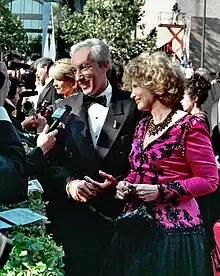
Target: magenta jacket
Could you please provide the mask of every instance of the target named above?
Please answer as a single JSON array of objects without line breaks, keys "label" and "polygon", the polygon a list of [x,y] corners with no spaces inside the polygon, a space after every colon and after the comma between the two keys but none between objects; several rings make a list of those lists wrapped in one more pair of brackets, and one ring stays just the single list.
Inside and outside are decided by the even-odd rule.
[{"label": "magenta jacket", "polygon": [[209,134],[207,128],[202,120],[192,115],[187,114],[172,126],[168,128],[164,134],[143,149],[143,143],[144,135],[148,122],[148,118],[141,120],[137,127],[132,146],[130,157],[131,170],[125,180],[131,183],[152,184],[158,185],[160,195],[157,201],[153,203],[153,210],[157,223],[166,228],[192,227],[201,224],[199,207],[195,198],[204,195],[214,192],[218,186],[218,173],[212,148]]}]

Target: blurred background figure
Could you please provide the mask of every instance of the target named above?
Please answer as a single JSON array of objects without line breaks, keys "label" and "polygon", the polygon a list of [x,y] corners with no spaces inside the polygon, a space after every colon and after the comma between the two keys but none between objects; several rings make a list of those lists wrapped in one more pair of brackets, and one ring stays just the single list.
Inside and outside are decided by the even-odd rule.
[{"label": "blurred background figure", "polygon": [[208,96],[211,86],[210,82],[204,77],[201,75],[197,73],[195,73],[192,77],[187,80],[186,87],[184,95],[182,102],[181,101],[184,110],[190,113],[199,117],[204,120],[209,130],[209,123],[207,115],[202,109],[202,106],[206,100]]},{"label": "blurred background figure", "polygon": [[53,84],[58,94],[61,94],[65,96],[63,97],[67,97],[72,95],[76,93],[76,84],[75,77],[72,65],[71,64],[71,59],[66,58],[57,61],[51,66],[49,74],[50,78],[53,79]]},{"label": "blurred background figure", "polygon": [[1,189],[0,198],[0,204],[12,204],[26,199],[27,191],[27,180],[25,172],[25,159],[24,150],[22,146],[16,131],[12,124],[8,115],[4,107],[3,106],[10,86],[10,82],[9,78],[5,64],[1,62],[0,65],[0,123],[1,130],[0,141],[0,185]]},{"label": "blurred background figure", "polygon": [[53,64],[53,61],[49,58],[44,57],[39,59],[35,62],[36,74],[36,79],[37,89],[39,89],[39,97],[37,103],[37,113],[41,110],[44,105],[45,101],[49,105],[53,105],[55,101],[59,98],[59,96],[56,91],[56,90],[53,85],[53,79],[49,76],[49,72],[50,68]]},{"label": "blurred background figure", "polygon": [[210,73],[207,69],[203,68],[199,68],[195,70],[195,74],[196,73],[202,76],[208,81],[211,83],[211,77]]},{"label": "blurred background figure", "polygon": [[124,71],[124,67],[123,63],[117,60],[113,60],[112,64],[112,68],[109,75],[109,81],[111,85],[117,89],[122,89],[123,85],[123,81],[122,80]]},{"label": "blurred background figure", "polygon": [[185,76],[188,80],[191,76],[192,78],[192,76],[194,73],[194,68],[192,62],[188,62],[188,63],[185,69]]}]

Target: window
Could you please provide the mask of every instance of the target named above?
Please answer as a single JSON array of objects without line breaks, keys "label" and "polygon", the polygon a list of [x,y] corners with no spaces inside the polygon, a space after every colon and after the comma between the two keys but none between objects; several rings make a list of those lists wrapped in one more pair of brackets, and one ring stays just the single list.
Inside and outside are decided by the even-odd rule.
[{"label": "window", "polygon": [[26,14],[41,14],[42,12],[42,4],[39,3],[33,0],[13,0],[12,2],[8,4],[9,9],[13,12],[11,13]]}]

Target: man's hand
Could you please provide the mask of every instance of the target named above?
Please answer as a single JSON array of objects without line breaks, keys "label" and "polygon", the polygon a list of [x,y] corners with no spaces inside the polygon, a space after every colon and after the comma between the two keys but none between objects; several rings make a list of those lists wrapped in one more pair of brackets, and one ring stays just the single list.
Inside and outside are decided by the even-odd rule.
[{"label": "man's hand", "polygon": [[58,132],[58,130],[55,130],[49,133],[48,134],[49,127],[50,126],[46,125],[43,130],[39,135],[37,139],[37,146],[41,148],[43,152],[44,155],[52,149],[55,144],[56,140],[56,136]]},{"label": "man's hand", "polygon": [[5,100],[7,96],[9,91],[10,85],[9,77],[7,72],[7,68],[4,62],[0,62],[0,70],[3,74],[5,78],[4,83],[1,89],[0,90],[0,106],[4,106]]},{"label": "man's hand", "polygon": [[47,122],[47,121],[44,117],[39,114],[40,115],[34,115],[27,118],[22,122],[22,125],[24,129],[36,128],[38,132],[41,132],[44,128]]},{"label": "man's hand", "polygon": [[69,186],[68,191],[70,195],[74,200],[82,202],[85,202],[90,199],[96,196],[97,192],[97,189],[90,183],[84,180],[80,180],[76,179],[77,180],[73,180],[67,185]]},{"label": "man's hand", "polygon": [[104,178],[106,180],[103,182],[98,182],[87,176],[85,176],[85,180],[91,184],[92,185],[93,185],[95,189],[100,192],[105,191],[107,188],[116,187],[118,183],[116,179],[111,175],[104,172],[100,170],[99,172],[100,176]]}]

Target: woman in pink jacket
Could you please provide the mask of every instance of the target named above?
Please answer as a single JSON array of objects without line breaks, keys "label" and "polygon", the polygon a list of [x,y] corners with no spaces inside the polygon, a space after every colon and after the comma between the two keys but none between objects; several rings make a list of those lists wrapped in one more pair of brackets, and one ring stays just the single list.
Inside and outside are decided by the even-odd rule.
[{"label": "woman in pink jacket", "polygon": [[112,244],[109,257],[106,261],[103,271],[104,276],[191,276],[206,276],[213,275],[210,253],[205,234],[196,198],[213,192],[218,188],[218,173],[208,131],[204,121],[177,108],[184,95],[184,78],[179,68],[171,60],[161,53],[155,53],[148,57],[137,58],[128,65],[125,77],[125,84],[132,89],[131,97],[135,100],[139,110],[148,111],[151,115],[141,120],[137,127],[132,146],[130,157],[131,169],[124,181],[117,183],[117,198],[125,201],[124,213],[119,217],[116,223],[116,232]]}]

